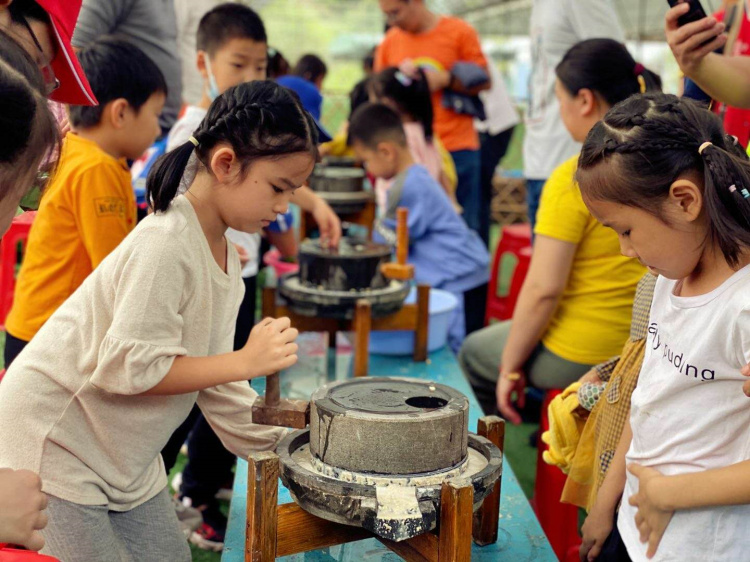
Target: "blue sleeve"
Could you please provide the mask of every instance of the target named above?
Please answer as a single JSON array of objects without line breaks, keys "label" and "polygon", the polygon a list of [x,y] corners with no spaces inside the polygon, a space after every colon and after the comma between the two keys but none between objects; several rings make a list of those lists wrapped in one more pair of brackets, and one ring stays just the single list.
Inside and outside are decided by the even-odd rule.
[{"label": "blue sleeve", "polygon": [[[410,241],[424,237],[428,230],[431,222],[432,210],[436,209],[440,202],[436,200],[434,188],[428,185],[423,185],[423,181],[435,182],[426,173],[421,179],[418,174],[409,174],[405,180],[402,189],[398,207],[404,207],[408,209],[408,226]],[[396,230],[396,214],[388,217],[384,222],[388,227]]]},{"label": "blue sleeve", "polygon": [[291,212],[286,213],[281,215],[278,215],[277,220],[269,224],[267,230],[274,232],[281,233],[286,232],[292,228],[293,222],[293,216]]}]

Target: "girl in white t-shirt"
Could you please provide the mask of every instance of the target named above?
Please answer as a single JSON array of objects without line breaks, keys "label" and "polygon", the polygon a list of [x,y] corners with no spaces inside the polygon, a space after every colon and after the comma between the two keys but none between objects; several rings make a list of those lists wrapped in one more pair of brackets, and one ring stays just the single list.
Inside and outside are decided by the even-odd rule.
[{"label": "girl in white t-shirt", "polygon": [[[38,472],[49,500],[45,553],[66,561],[155,560],[188,561],[191,555],[169,498],[160,450],[197,402],[227,449],[244,458],[252,451],[273,449],[286,430],[253,424],[251,407],[256,395],[246,381],[290,367],[297,359],[296,331],[287,318],[263,320],[254,328],[244,348],[233,352],[234,325],[244,290],[237,251],[224,235],[228,227],[245,232],[256,232],[286,210],[296,188],[310,176],[317,154],[316,124],[294,95],[272,82],[252,82],[229,89],[212,103],[207,115],[189,141],[160,159],[148,177],[148,198],[155,212],[144,220],[55,313],[13,363],[0,386],[0,466]],[[194,152],[201,166],[187,194],[175,197],[187,162]]]},{"label": "girl in white t-shirt", "polygon": [[742,391],[743,377],[740,371],[750,358],[750,162],[733,137],[724,134],[718,117],[692,102],[661,93],[634,96],[614,107],[588,135],[581,154],[577,177],[586,206],[598,220],[618,233],[623,255],[637,258],[658,277],[650,316],[645,357],[638,384],[632,396],[630,417],[609,471],[583,529],[582,560],[743,560],[750,550],[750,406]]}]

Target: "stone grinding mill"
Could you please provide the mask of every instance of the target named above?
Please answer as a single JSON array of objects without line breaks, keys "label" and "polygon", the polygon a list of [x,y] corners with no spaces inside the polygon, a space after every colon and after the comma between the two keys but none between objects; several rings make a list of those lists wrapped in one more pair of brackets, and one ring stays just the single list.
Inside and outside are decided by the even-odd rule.
[{"label": "stone grinding mill", "polygon": [[[418,379],[372,377],[334,383],[319,388],[311,397],[311,426],[294,432],[282,440],[275,453],[256,453],[249,458],[246,560],[265,562],[287,555],[374,537],[408,561],[448,562],[470,560],[471,544],[489,545],[497,540],[504,422],[495,416],[479,419],[478,435],[468,433],[468,400],[460,393],[443,385]],[[277,506],[279,476],[296,502]]]},{"label": "stone grinding mill", "polygon": [[415,332],[414,360],[425,361],[427,357],[429,310],[429,286],[417,286],[416,304],[404,304],[414,275],[414,267],[408,264],[408,213],[406,209],[398,209],[396,262],[389,262],[391,250],[389,246],[375,244],[367,240],[346,238],[334,249],[323,248],[318,241],[305,240],[300,246],[300,272],[280,277],[278,289],[266,287],[263,292],[263,315],[267,317],[288,316],[299,331],[325,332],[329,333],[329,345],[335,346],[337,332],[354,331],[354,376],[365,376],[368,370],[369,335],[372,330],[407,330]]},{"label": "stone grinding mill", "polygon": [[[343,222],[360,225],[372,232],[376,214],[375,198],[372,191],[365,189],[365,171],[355,163],[354,159],[326,157],[321,164],[316,165],[309,179],[310,188],[329,204]],[[302,213],[301,218],[300,231],[303,237],[308,236],[315,226],[314,219],[307,213]]]}]

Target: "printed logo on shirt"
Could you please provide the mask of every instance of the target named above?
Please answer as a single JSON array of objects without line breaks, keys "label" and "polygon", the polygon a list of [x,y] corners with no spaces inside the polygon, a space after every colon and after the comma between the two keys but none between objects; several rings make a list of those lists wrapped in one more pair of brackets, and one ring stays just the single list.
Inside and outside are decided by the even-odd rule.
[{"label": "printed logo on shirt", "polygon": [[96,198],[94,201],[97,217],[113,217],[124,218],[126,214],[126,203],[124,199],[115,197],[104,197],[100,198]]},{"label": "printed logo on shirt", "polygon": [[658,328],[658,323],[653,322],[649,324],[648,332],[652,336],[650,344],[653,352],[661,352],[661,359],[666,361],[676,369],[679,373],[689,377],[703,381],[711,381],[715,380],[715,370],[703,368],[689,363],[683,352],[679,352],[672,348],[661,338]]}]

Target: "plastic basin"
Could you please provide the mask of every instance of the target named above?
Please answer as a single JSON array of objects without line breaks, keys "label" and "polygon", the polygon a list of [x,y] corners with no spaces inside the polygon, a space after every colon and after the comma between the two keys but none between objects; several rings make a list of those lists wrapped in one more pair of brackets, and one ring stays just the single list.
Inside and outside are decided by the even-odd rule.
[{"label": "plastic basin", "polygon": [[[446,346],[451,317],[458,304],[457,298],[449,292],[437,289],[430,289],[429,315],[428,351],[432,352]],[[414,331],[407,331],[395,330],[391,331],[371,331],[369,349],[370,353],[386,355],[412,355],[414,348]],[[413,304],[416,300],[416,290],[412,289],[405,302],[407,304]]]}]

